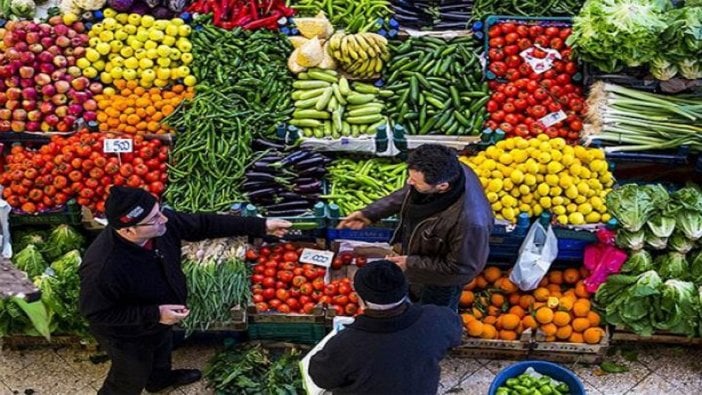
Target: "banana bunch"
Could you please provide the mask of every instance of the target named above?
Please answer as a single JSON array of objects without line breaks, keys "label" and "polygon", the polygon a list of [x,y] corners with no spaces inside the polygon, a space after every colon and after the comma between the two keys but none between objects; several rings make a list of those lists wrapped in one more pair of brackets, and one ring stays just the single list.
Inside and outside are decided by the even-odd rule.
[{"label": "banana bunch", "polygon": [[331,54],[339,63],[343,70],[351,75],[362,78],[370,78],[378,74],[382,70],[384,63],[389,60],[389,53],[386,39],[382,36],[374,33],[364,32],[363,33],[351,34],[336,33],[329,40],[328,50]]},{"label": "banana bunch", "polygon": [[359,137],[363,135],[375,135],[378,126],[386,124],[386,120],[383,113],[385,107],[382,99],[393,95],[392,91],[378,88],[372,85],[355,82],[351,84],[345,77],[339,75],[336,71],[317,68],[312,68],[305,72],[297,74],[298,80],[293,83],[294,90],[291,97],[295,100],[295,110],[289,123],[300,128],[304,137],[327,138],[337,139],[343,136],[352,137]]}]

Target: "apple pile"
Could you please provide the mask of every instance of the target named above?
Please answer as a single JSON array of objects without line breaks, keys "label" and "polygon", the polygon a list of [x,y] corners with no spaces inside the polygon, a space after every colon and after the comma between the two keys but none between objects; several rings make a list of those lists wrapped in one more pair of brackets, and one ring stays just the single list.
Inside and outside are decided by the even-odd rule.
[{"label": "apple pile", "polygon": [[61,16],[49,18],[48,23],[36,23],[32,21],[8,21],[4,28],[0,28],[0,85],[0,132],[47,132],[52,131],[65,132],[72,131],[76,120],[81,117],[86,121],[96,121],[97,104],[92,95],[102,93],[102,84],[98,82],[91,82],[76,65],[77,60],[84,57],[89,38],[83,23],[79,21],[69,25],[64,24]]}]

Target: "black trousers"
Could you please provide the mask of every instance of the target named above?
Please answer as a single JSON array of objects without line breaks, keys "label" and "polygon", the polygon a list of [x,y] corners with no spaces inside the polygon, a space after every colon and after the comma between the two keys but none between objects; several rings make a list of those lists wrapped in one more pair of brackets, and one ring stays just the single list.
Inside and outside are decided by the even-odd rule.
[{"label": "black trousers", "polygon": [[101,337],[96,337],[111,359],[111,367],[101,389],[97,391],[99,395],[139,395],[146,386],[155,385],[168,380],[171,367],[172,337],[172,331],[170,328],[162,334],[151,336],[146,340],[130,341]]}]

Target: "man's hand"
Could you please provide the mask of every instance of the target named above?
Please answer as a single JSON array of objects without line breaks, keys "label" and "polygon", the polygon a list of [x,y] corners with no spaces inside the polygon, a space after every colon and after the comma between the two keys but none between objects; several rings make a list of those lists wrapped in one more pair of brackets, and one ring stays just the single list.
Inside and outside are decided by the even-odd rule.
[{"label": "man's hand", "polygon": [[185,306],[181,305],[160,305],[159,308],[160,315],[160,319],[159,323],[166,325],[173,325],[183,320],[188,316],[190,311]]},{"label": "man's hand", "polygon": [[407,266],[407,256],[386,256],[385,259],[394,263],[404,271],[406,270]]},{"label": "man's hand", "polygon": [[292,225],[292,223],[288,221],[280,219],[266,219],[266,230],[268,235],[272,235],[278,237],[282,237],[287,234],[288,230]]},{"label": "man's hand", "polygon": [[366,217],[361,211],[355,211],[349,215],[338,224],[337,229],[342,229],[346,228],[354,230],[358,230],[363,228],[368,225],[371,224],[371,220]]}]

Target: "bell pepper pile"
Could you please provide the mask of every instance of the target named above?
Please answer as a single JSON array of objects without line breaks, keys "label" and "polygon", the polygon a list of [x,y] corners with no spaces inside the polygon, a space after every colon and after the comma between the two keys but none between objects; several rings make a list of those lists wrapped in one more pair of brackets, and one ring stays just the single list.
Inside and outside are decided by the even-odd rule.
[{"label": "bell pepper pile", "polygon": [[294,14],[294,10],[286,6],[284,0],[197,0],[189,5],[187,9],[190,12],[204,14],[212,13],[213,17],[213,24],[218,27],[229,30],[239,27],[250,30],[263,28],[271,30],[278,30],[278,20],[283,17],[289,17]]},{"label": "bell pepper pile", "polygon": [[40,212],[59,207],[72,198],[76,198],[77,203],[88,208],[95,213],[104,213],[104,203],[111,185],[123,185],[137,188],[141,186],[156,196],[160,196],[164,189],[168,156],[168,148],[158,140],[145,140],[140,136],[135,136],[133,142],[133,152],[121,154],[121,159],[115,154],[108,154],[103,152],[104,139],[117,137],[109,134],[99,134],[82,131],[69,137],[53,136],[51,142],[35,151],[19,145],[13,146],[7,158],[7,170],[0,175],[0,183],[4,186],[3,197],[12,207],[26,213]]}]

